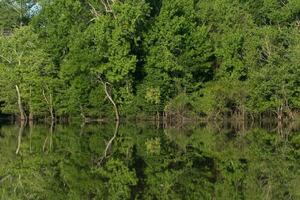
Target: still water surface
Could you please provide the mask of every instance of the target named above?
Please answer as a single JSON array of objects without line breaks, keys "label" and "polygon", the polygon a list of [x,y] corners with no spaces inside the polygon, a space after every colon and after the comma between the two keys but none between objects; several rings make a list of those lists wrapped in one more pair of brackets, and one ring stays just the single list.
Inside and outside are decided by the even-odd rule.
[{"label": "still water surface", "polygon": [[[234,199],[273,200],[300,199],[300,132],[292,128],[281,129],[252,127],[248,129],[210,125],[200,126],[189,125],[183,128],[157,128],[151,125],[121,125],[115,139],[111,140],[114,135],[115,127],[111,125],[58,125],[54,127],[43,125],[28,126],[24,129],[16,125],[0,125],[0,199],[7,200],[22,199],[43,200],[48,199],[52,200],[69,199],[76,200],[95,199],[160,199],[164,200],[189,199],[203,199],[230,200]],[[106,157],[102,156],[110,140],[112,145],[107,148]]]}]

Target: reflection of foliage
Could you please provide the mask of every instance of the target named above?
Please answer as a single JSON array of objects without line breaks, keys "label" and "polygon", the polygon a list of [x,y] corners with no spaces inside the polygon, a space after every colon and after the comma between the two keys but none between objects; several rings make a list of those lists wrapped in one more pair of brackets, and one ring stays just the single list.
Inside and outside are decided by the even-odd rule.
[{"label": "reflection of foliage", "polygon": [[135,174],[135,172],[129,170],[127,166],[121,161],[117,159],[112,159],[107,162],[103,168],[97,168],[94,172],[95,174],[100,176],[102,179],[106,180],[105,185],[106,193],[110,198],[108,199],[129,199],[130,197],[130,186],[133,186],[137,184],[137,180]]},{"label": "reflection of foliage", "polygon": [[57,126],[53,134],[53,150],[42,152],[46,137],[50,137],[48,126],[34,126],[30,132],[27,128],[23,135],[20,155],[15,155],[18,132],[17,126],[5,126],[0,128],[1,135],[0,142],[0,199],[134,199],[294,199],[299,199],[300,165],[299,161],[300,155],[299,134],[290,134],[286,137],[260,129],[253,129],[242,135],[233,133],[229,130],[216,131],[210,128],[169,129],[163,130],[152,129],[147,126],[141,129],[129,125],[121,126],[119,134],[112,147],[112,154],[104,164],[100,167],[93,164],[94,159],[100,156],[107,140],[113,131],[114,126],[96,126],[92,125],[84,127],[79,131],[78,126]]},{"label": "reflection of foliage", "polygon": [[159,88],[149,88],[146,93],[146,94],[145,98],[147,102],[154,104],[159,104],[160,102],[160,96],[161,96]]},{"label": "reflection of foliage", "polygon": [[160,139],[158,138],[153,138],[155,139],[151,139],[147,140],[145,144],[146,144],[146,148],[149,155],[159,155],[160,153]]}]

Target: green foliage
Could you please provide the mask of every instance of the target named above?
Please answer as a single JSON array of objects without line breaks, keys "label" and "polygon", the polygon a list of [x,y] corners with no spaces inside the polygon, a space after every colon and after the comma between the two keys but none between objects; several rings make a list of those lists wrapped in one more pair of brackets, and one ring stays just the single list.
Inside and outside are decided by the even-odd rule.
[{"label": "green foliage", "polygon": [[[185,117],[199,117],[250,116],[271,113],[280,117],[294,118],[300,107],[299,62],[299,21],[300,5],[298,0],[281,1],[273,0],[204,0],[200,1],[162,0],[158,1],[148,0],[83,1],[79,0],[25,1],[1,0],[0,5],[0,30],[4,33],[0,37],[0,83],[1,89],[0,100],[1,110],[11,114],[17,114],[17,97],[13,87],[20,86],[22,102],[26,114],[49,115],[51,106],[55,116],[94,118],[110,118],[113,114],[111,105],[105,94],[102,82],[110,83],[109,92],[117,104],[123,117],[142,117],[152,115],[161,115],[165,111],[171,114],[178,113]],[[45,102],[51,98],[51,103]]]},{"label": "green foliage", "polygon": [[0,38],[0,54],[1,72],[0,74],[2,87],[0,101],[5,102],[5,107],[2,109],[7,112],[16,112],[17,108],[17,94],[15,90],[15,85],[19,86],[24,105],[27,111],[36,114],[47,112],[47,106],[43,96],[43,91],[51,93],[57,83],[57,80],[51,78],[52,65],[48,56],[39,45],[38,36],[32,31],[30,27],[23,27],[15,32],[12,36]]},{"label": "green foliage", "polygon": [[35,13],[33,8],[36,4],[36,2],[32,0],[1,0],[0,3],[0,12],[2,13],[0,17],[0,34],[6,35],[10,35],[13,31],[15,28],[20,27],[27,24]]},{"label": "green foliage", "polygon": [[202,90],[202,94],[199,94],[203,97],[195,97],[194,104],[195,110],[203,114],[205,114],[209,117],[218,117],[223,114],[223,115],[231,111],[233,112],[242,111],[244,108],[248,97],[247,86],[245,86],[245,82],[237,81],[233,79],[223,79],[207,85],[205,89]]},{"label": "green foliage", "polygon": [[250,81],[251,97],[249,101],[251,108],[257,112],[261,112],[269,110],[275,111],[278,107],[284,107],[284,110],[296,108],[298,107],[297,102],[299,98],[299,83],[298,79],[299,75],[299,68],[294,59],[295,54],[298,54],[297,49],[299,38],[299,34],[292,30],[284,29],[282,30],[274,28],[264,28],[261,33],[264,41],[261,47],[262,48],[260,61],[263,63],[260,68],[253,68],[251,81]]},{"label": "green foliage", "polygon": [[[90,125],[81,127],[77,125],[64,126],[58,125],[53,129],[44,125],[36,125],[26,128],[19,138],[19,127],[12,125],[1,125],[0,154],[1,158],[0,169],[0,199],[7,199],[107,199],[212,199],[265,199],[269,198],[277,200],[286,198],[295,199],[299,198],[298,184],[300,175],[299,166],[299,132],[291,132],[285,127],[274,132],[270,132],[260,128],[246,129],[242,130],[226,129],[212,126],[200,127],[185,126],[184,129],[170,128],[163,130],[154,128],[145,124],[143,128],[135,124],[120,127],[119,134],[110,149],[109,154],[105,161],[99,166],[97,160],[101,157],[107,141],[113,133],[113,125]],[[20,144],[19,154],[14,153]]]},{"label": "green foliage", "polygon": [[164,110],[167,115],[181,117],[194,117],[193,114],[194,116],[193,110],[194,112],[195,108],[193,108],[193,103],[194,103],[190,97],[185,93],[182,93],[180,94],[169,101],[165,107],[165,109]]},{"label": "green foliage", "polygon": [[160,153],[160,148],[161,150],[160,143],[160,139],[158,138],[154,138],[156,139],[147,140],[146,143],[146,147],[147,151],[149,154],[150,155],[159,155]]},{"label": "green foliage", "polygon": [[105,164],[104,168],[97,169],[94,173],[100,176],[104,179],[108,179],[107,183],[106,183],[105,187],[107,191],[106,192],[110,198],[115,199],[129,199],[130,197],[130,186],[133,186],[137,184],[137,180],[135,176],[135,173],[131,171],[127,168],[122,161],[118,160],[111,159]]},{"label": "green foliage", "polygon": [[161,91],[161,95],[163,99],[167,100],[168,97],[173,97],[184,90],[192,91],[198,84],[197,82],[209,79],[209,72],[211,68],[209,61],[212,52],[210,41],[208,37],[209,28],[204,25],[197,22],[197,12],[193,1],[187,1],[183,2],[179,1],[164,1],[160,10],[159,16],[157,16],[146,35],[145,49],[147,53],[146,58],[145,71],[147,75],[145,81],[146,87],[159,87]]}]

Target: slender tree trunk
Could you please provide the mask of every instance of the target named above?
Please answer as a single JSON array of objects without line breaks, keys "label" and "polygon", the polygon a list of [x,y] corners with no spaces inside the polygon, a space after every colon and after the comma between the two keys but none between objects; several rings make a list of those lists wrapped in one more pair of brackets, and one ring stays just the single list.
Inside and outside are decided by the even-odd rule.
[{"label": "slender tree trunk", "polygon": [[55,119],[53,105],[53,98],[51,92],[50,94],[50,113],[52,122],[54,122]]},{"label": "slender tree trunk", "polygon": [[120,117],[118,108],[115,102],[112,98],[108,91],[107,86],[109,83],[106,82],[102,84],[104,84],[104,89],[107,97],[110,101],[112,104],[114,108],[115,114],[115,119],[118,123],[120,121]]},{"label": "slender tree trunk", "polygon": [[21,122],[19,130],[18,139],[16,153],[18,155],[20,151],[21,147],[22,137],[24,131],[25,123],[26,122],[22,121]]},{"label": "slender tree trunk", "polygon": [[18,85],[15,86],[16,88],[18,99],[18,104],[20,115],[20,120],[22,121],[26,121],[27,119],[26,115],[23,108],[22,103],[20,91]]},{"label": "slender tree trunk", "polygon": [[44,89],[43,91],[43,95],[46,102],[48,106],[48,108],[51,118],[51,122],[54,122],[55,120],[53,105],[53,98],[51,93],[50,92],[49,99],[47,98]]},{"label": "slender tree trunk", "polygon": [[120,122],[120,118],[119,111],[117,105],[113,99],[108,91],[107,85],[109,85],[109,83],[107,82],[103,82],[100,76],[99,79],[102,83],[104,86],[105,93],[107,97],[110,101],[112,104],[114,108],[115,114],[115,121],[116,121],[114,134],[112,138],[111,138],[107,144],[102,157],[98,163],[98,165],[102,165],[101,164],[106,157],[107,157],[109,149],[111,148],[113,142],[117,136],[119,128]]},{"label": "slender tree trunk", "polygon": [[46,138],[45,139],[43,146],[43,152],[47,152],[45,151],[49,152],[50,151],[51,153],[53,144],[53,138],[54,126],[55,124],[53,120],[51,123],[49,132]]},{"label": "slender tree trunk", "polygon": [[118,133],[119,127],[119,121],[116,121],[115,130],[113,137],[110,139],[105,149],[104,154],[104,158],[107,157],[107,153],[112,144],[112,143],[116,137]]},{"label": "slender tree trunk", "polygon": [[105,149],[103,153],[103,155],[98,162],[97,165],[100,166],[104,160],[105,159],[106,159],[108,155],[108,151],[111,149],[113,142],[116,138],[118,134],[120,122],[117,120],[115,125],[115,129],[113,137],[111,138],[107,144]]},{"label": "slender tree trunk", "polygon": [[282,109],[283,111],[282,106],[279,106],[277,109],[277,115],[278,121],[282,121],[283,116],[283,112]]}]

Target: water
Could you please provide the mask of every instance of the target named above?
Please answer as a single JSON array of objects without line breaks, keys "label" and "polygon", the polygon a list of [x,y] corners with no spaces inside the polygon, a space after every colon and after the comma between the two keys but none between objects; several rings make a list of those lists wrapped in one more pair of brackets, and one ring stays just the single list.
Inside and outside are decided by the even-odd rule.
[{"label": "water", "polygon": [[[0,125],[0,199],[8,200],[21,199],[43,200],[76,199],[80,200],[91,199],[168,199],[172,200],[181,199],[218,199],[223,200],[230,199],[277,200],[300,199],[300,134],[293,128],[283,128],[279,129],[272,127],[263,128],[253,127],[249,128],[232,126],[227,127],[214,125],[196,126],[191,125],[181,128],[157,128],[152,125],[121,125],[115,139],[111,140],[115,131],[115,125],[58,125],[52,128],[48,125],[34,125],[23,129],[16,125]],[[110,140],[112,145],[107,148],[106,157],[102,157]]]}]

